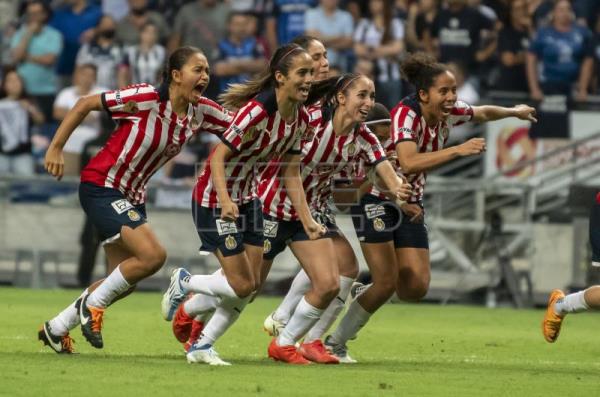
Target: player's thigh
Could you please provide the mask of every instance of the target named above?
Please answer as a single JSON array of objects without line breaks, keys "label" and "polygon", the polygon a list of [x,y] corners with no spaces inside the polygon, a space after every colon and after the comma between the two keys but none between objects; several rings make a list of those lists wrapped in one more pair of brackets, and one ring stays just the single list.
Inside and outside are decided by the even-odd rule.
[{"label": "player's thigh", "polygon": [[166,258],[166,252],[156,235],[148,223],[145,223],[134,228],[127,226],[123,226],[121,229],[121,245],[127,250],[144,263],[162,265],[162,263]]},{"label": "player's thigh", "polygon": [[338,263],[333,242],[331,238],[323,238],[318,240],[296,241],[292,241],[289,246],[292,251],[309,277],[313,285],[324,285],[339,284],[339,276]]},{"label": "player's thigh", "polygon": [[429,284],[430,276],[430,261],[429,250],[424,248],[405,247],[403,248],[396,248],[396,261],[398,268],[398,274],[399,280],[415,279],[427,284]]},{"label": "player's thigh", "polygon": [[362,251],[370,271],[373,282],[377,284],[394,283],[398,276],[398,267],[393,241],[386,241],[388,242],[376,243],[361,243],[361,249]]},{"label": "player's thigh", "polygon": [[339,235],[332,238],[336,256],[338,260],[338,266],[340,275],[352,278],[356,278],[358,274],[358,261],[354,252],[350,244],[344,235]]}]

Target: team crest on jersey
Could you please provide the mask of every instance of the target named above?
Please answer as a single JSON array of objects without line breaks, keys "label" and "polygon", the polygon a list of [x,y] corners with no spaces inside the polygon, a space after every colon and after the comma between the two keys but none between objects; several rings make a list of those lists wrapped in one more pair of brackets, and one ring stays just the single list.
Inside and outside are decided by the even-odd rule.
[{"label": "team crest on jersey", "polygon": [[171,157],[172,157],[176,155],[180,152],[181,148],[181,147],[179,144],[175,143],[171,143],[165,148],[165,152],[166,156]]},{"label": "team crest on jersey", "polygon": [[115,201],[114,200],[111,204],[111,205],[116,212],[119,215],[130,209],[134,207],[128,200],[124,199],[120,199]]},{"label": "team crest on jersey", "polygon": [[231,221],[226,221],[221,219],[217,219],[216,222],[217,231],[220,236],[230,234],[234,234],[238,232],[236,223]]},{"label": "team crest on jersey", "polygon": [[277,221],[265,220],[263,222],[263,234],[265,237],[272,238],[276,238],[278,232],[278,228],[279,224]]},{"label": "team crest on jersey", "polygon": [[373,220],[373,226],[375,230],[379,232],[384,230],[385,229],[385,225],[384,221],[380,218],[378,217]]},{"label": "team crest on jersey", "polygon": [[129,210],[127,213],[128,216],[130,220],[136,222],[134,221],[138,221],[142,218],[141,217],[137,211],[133,210]]},{"label": "team crest on jersey", "polygon": [[270,241],[265,239],[264,241],[263,248],[263,253],[266,254],[270,252],[272,248],[271,242]]},{"label": "team crest on jersey", "polygon": [[349,156],[354,156],[354,155],[356,152],[356,145],[353,143],[351,143],[348,145],[347,152]]},{"label": "team crest on jersey", "polygon": [[138,112],[140,110],[136,101],[130,100],[132,101],[129,101],[123,105],[121,111],[127,113],[133,114]]},{"label": "team crest on jersey", "polygon": [[252,127],[244,133],[242,137],[242,143],[246,143],[250,141],[252,141],[256,139],[258,135],[258,131],[256,128]]},{"label": "team crest on jersey", "polygon": [[236,248],[237,246],[237,242],[233,236],[231,235],[230,235],[226,237],[225,242],[225,246],[228,250],[232,250]]}]

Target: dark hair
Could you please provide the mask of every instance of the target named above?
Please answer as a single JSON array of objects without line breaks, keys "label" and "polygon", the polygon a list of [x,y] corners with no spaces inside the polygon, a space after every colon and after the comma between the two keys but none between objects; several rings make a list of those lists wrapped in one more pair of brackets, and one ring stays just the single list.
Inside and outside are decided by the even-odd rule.
[{"label": "dark hair", "polygon": [[19,15],[21,15],[26,14],[27,8],[31,5],[37,4],[41,6],[43,9],[46,15],[45,21],[43,22],[47,23],[51,18],[53,14],[52,9],[48,3],[50,3],[49,2],[42,0],[30,0],[22,2],[19,11]]},{"label": "dark hair", "polygon": [[402,62],[400,66],[402,74],[406,80],[415,86],[417,94],[417,98],[419,98],[418,94],[420,90],[428,91],[433,85],[436,77],[450,70],[447,65],[440,63],[431,55],[422,52],[418,52],[412,54]]},{"label": "dark hair", "polygon": [[391,115],[388,109],[381,103],[376,102],[370,111],[365,122],[369,125],[374,125],[386,123],[391,123]]},{"label": "dark hair", "polygon": [[19,99],[28,99],[28,96],[26,92],[25,85],[24,81],[20,74],[18,73],[16,67],[10,66],[3,69],[2,74],[2,79],[0,85],[0,98],[4,98],[7,97],[6,86],[6,80],[7,82],[6,76],[11,73],[15,73],[21,82],[22,90]]},{"label": "dark hair", "polygon": [[[392,26],[392,21],[394,17],[393,11],[394,9],[394,5],[392,0],[381,0],[383,3],[383,32],[380,44],[386,44],[393,39]],[[370,19],[373,20],[373,16],[371,14]]]},{"label": "dark hair", "polygon": [[295,57],[302,53],[307,53],[305,49],[295,43],[290,43],[277,49],[271,58],[268,69],[266,69],[259,75],[256,78],[240,84],[231,84],[226,91],[219,96],[219,99],[225,107],[233,109],[238,109],[260,92],[270,87],[277,87],[277,83],[274,75],[278,71],[287,76]]},{"label": "dark hair", "polygon": [[352,87],[357,80],[365,75],[357,73],[347,73],[340,76],[332,77],[321,81],[315,82],[312,85],[307,100],[305,101],[305,105],[310,105],[322,100],[323,104],[333,105],[333,106],[337,105],[336,94],[342,92],[347,96],[347,90]]},{"label": "dark hair", "polygon": [[190,46],[183,46],[185,47],[180,47],[173,51],[166,62],[162,72],[162,80],[160,90],[161,92],[168,91],[168,88],[172,80],[172,70],[181,70],[184,65],[186,64],[190,57],[197,53],[204,54],[202,50],[196,47]]},{"label": "dark hair", "polygon": [[306,50],[308,50],[308,48],[313,41],[317,41],[320,42],[320,40],[313,36],[307,35],[299,35],[301,36],[297,36],[290,42],[298,45]]}]

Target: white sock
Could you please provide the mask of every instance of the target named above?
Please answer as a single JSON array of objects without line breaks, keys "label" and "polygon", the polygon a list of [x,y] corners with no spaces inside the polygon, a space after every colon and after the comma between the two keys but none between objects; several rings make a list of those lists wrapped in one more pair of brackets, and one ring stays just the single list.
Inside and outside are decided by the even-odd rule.
[{"label": "white sock", "polygon": [[214,297],[202,294],[196,294],[191,298],[184,302],[183,311],[191,317],[195,317],[201,314],[209,312],[214,312],[221,300],[217,297]]},{"label": "white sock", "polygon": [[344,344],[351,338],[358,333],[358,332],[369,320],[372,314],[368,312],[359,304],[358,300],[353,301],[348,310],[333,334],[331,335],[332,341],[337,344]]},{"label": "white sock", "polygon": [[554,311],[559,315],[564,315],[568,313],[575,313],[588,310],[589,307],[584,298],[585,291],[578,291],[580,292],[573,293],[566,296],[562,299],[557,300],[554,306]]},{"label": "white sock", "polygon": [[187,280],[183,280],[181,284],[188,291],[216,297],[227,298],[238,298],[235,292],[229,284],[224,274],[220,270],[210,275],[193,275]]},{"label": "white sock", "polygon": [[88,306],[100,308],[105,308],[117,297],[128,290],[131,286],[124,278],[120,270],[120,264],[111,274],[106,277],[98,287],[92,292],[89,295],[86,302]]},{"label": "white sock", "polygon": [[319,309],[309,304],[304,297],[302,297],[289,321],[277,339],[277,344],[280,346],[293,345],[317,322],[324,311],[323,309]]},{"label": "white sock", "polygon": [[76,305],[77,301],[88,293],[87,288],[75,301],[68,306],[55,317],[49,321],[49,324],[53,334],[60,336],[66,335],[69,331],[77,326],[80,322],[80,318],[78,314]]},{"label": "white sock", "polygon": [[299,303],[302,298],[311,287],[311,282],[305,271],[301,270],[295,277],[288,292],[279,306],[274,313],[273,318],[285,324],[289,321]]},{"label": "white sock", "polygon": [[308,332],[304,340],[305,344],[321,338],[336,320],[339,314],[343,309],[353,283],[355,279],[345,276],[340,276],[340,291],[338,295],[330,304],[321,316],[319,320]]},{"label": "white sock", "polygon": [[239,317],[244,308],[250,299],[250,296],[243,298],[236,298],[226,299],[221,302],[210,319],[206,324],[199,339],[196,343],[198,346],[213,345]]}]

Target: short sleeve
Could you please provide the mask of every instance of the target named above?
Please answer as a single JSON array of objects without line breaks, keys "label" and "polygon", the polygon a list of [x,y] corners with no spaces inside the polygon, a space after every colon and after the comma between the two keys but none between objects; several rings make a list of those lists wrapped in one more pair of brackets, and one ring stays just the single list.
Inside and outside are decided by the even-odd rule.
[{"label": "short sleeve", "polygon": [[267,117],[267,113],[261,104],[255,101],[251,101],[238,110],[229,126],[220,137],[223,142],[233,151],[237,153],[240,151],[245,135],[251,133],[256,126]]},{"label": "short sleeve", "polygon": [[409,106],[399,106],[392,111],[391,139],[395,146],[398,142],[409,140],[417,142],[417,128],[419,128],[419,116]]},{"label": "short sleeve", "polygon": [[372,132],[365,128],[360,131],[358,139],[361,151],[360,156],[366,165],[370,166],[374,166],[380,162],[386,160],[385,152],[381,144],[377,138]]},{"label": "short sleeve", "polygon": [[198,112],[203,114],[202,122],[198,130],[201,132],[208,132],[217,135],[223,134],[229,126],[233,118],[233,114],[217,103],[207,98],[202,98],[198,104]]},{"label": "short sleeve", "polygon": [[158,94],[154,87],[148,84],[138,84],[129,86],[121,89],[108,91],[101,94],[102,104],[113,119],[126,118],[139,111],[150,109],[159,98]]},{"label": "short sleeve", "polygon": [[368,22],[364,19],[362,19],[358,24],[354,32],[353,42],[358,43],[363,43],[364,41],[365,32],[368,26]]},{"label": "short sleeve", "polygon": [[450,115],[448,118],[448,125],[453,126],[461,125],[471,120],[473,116],[473,110],[470,104],[459,100],[455,104],[451,111]]},{"label": "short sleeve", "polygon": [[398,18],[394,18],[392,21],[392,31],[393,37],[396,41],[401,40],[403,39],[405,35],[404,26],[403,22]]}]

